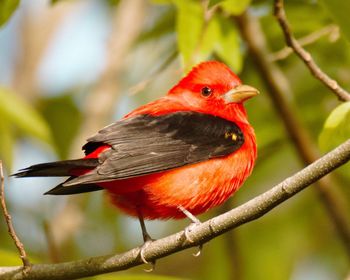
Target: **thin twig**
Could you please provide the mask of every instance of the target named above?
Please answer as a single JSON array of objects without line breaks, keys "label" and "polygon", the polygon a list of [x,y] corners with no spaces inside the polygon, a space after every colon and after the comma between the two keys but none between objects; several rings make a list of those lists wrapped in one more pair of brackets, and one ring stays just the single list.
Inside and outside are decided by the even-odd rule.
[{"label": "thin twig", "polygon": [[7,226],[10,237],[13,239],[14,243],[17,248],[24,267],[27,268],[31,266],[30,262],[28,258],[22,242],[21,242],[16,233],[12,223],[12,219],[7,209],[7,208],[5,200],[4,181],[4,177],[3,170],[2,161],[0,160],[0,194],[1,205],[3,213]]},{"label": "thin twig", "polygon": [[[290,138],[298,153],[298,155],[304,164],[307,165],[314,161],[319,157],[319,153],[310,135],[303,124],[296,115],[297,109],[287,100],[286,96],[291,95],[291,89],[287,80],[278,66],[274,63],[269,61],[267,58],[269,52],[265,37],[258,20],[246,13],[236,18],[239,25],[240,31],[249,49],[250,54],[261,77],[267,88],[267,92],[270,96],[276,110],[279,114]],[[350,259],[350,220],[348,216],[349,211],[343,196],[337,187],[334,178],[327,176],[316,183],[317,190],[330,218],[343,242],[345,249]]]},{"label": "thin twig", "polygon": [[[339,28],[336,24],[331,24],[326,26],[321,29],[311,33],[305,36],[298,39],[299,44],[303,47],[314,43],[320,39],[325,36],[329,36],[329,41],[334,42],[338,39],[340,35],[339,32]],[[273,53],[268,56],[269,60],[272,61],[276,61],[286,59],[289,55],[293,53],[293,51],[290,47],[286,46],[280,50]]]},{"label": "thin twig", "polygon": [[[310,165],[280,183],[266,192],[254,198],[242,205],[223,214],[213,218],[196,226],[191,229],[191,235],[192,243],[187,242],[183,231],[174,234],[151,242],[144,251],[145,258],[150,261],[159,259],[185,249],[203,244],[222,234],[239,226],[260,218],[280,204],[293,196],[305,188],[350,160],[350,140],[348,140]],[[79,260],[75,261],[56,264],[37,264],[33,265],[27,275],[20,274],[19,267],[0,267],[0,279],[4,280],[11,279],[30,279],[34,280],[41,279],[61,280],[74,279],[117,271],[125,270],[129,268],[143,264],[139,256],[140,246],[124,253]]]},{"label": "thin twig", "polygon": [[341,87],[339,85],[334,79],[330,78],[327,74],[323,72],[313,59],[310,53],[306,51],[296,39],[293,35],[288,22],[287,19],[284,8],[284,0],[275,0],[274,9],[274,13],[279,23],[284,34],[285,40],[287,45],[292,48],[297,55],[298,55],[308,68],[314,77],[318,79],[333,92],[338,96],[339,100],[346,101],[350,101],[350,93]]}]

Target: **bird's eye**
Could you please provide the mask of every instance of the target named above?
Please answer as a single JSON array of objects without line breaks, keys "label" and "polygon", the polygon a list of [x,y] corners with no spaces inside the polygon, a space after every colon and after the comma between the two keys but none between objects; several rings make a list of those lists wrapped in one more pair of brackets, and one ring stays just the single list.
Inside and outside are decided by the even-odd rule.
[{"label": "bird's eye", "polygon": [[211,88],[206,86],[207,87],[203,87],[201,90],[201,92],[202,96],[207,97],[211,95],[213,91]]}]

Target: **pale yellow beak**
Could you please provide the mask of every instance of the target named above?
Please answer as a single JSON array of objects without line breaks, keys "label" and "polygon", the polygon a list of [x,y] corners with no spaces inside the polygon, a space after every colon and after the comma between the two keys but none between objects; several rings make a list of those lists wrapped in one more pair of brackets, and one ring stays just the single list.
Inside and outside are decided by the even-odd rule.
[{"label": "pale yellow beak", "polygon": [[224,98],[227,103],[239,103],[251,98],[259,94],[259,91],[253,87],[246,85],[239,85],[233,89],[229,90],[228,92],[224,94]]}]

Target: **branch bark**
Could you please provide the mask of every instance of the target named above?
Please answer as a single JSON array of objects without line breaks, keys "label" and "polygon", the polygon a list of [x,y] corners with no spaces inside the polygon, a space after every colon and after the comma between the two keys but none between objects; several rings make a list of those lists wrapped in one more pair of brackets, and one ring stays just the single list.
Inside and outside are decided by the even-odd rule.
[{"label": "branch bark", "polygon": [[[283,74],[276,64],[268,60],[268,49],[267,44],[259,23],[257,19],[246,13],[237,18],[241,33],[247,44],[251,55],[264,82],[275,108],[279,114],[285,126],[286,131],[295,147],[302,162],[307,165],[314,161],[319,157],[319,153],[308,132],[297,117],[295,111],[285,97],[287,95],[291,95],[291,91],[288,82]],[[350,258],[350,227],[347,207],[342,195],[339,191],[336,186],[335,180],[328,176],[317,182],[317,190],[330,218],[343,242],[345,250]]]},{"label": "branch bark", "polygon": [[274,13],[280,25],[285,37],[286,44],[292,48],[294,52],[298,55],[308,68],[314,77],[318,79],[327,87],[334,93],[338,96],[339,100],[346,101],[350,101],[350,93],[345,90],[334,80],[321,70],[321,69],[315,62],[312,57],[310,53],[306,51],[296,39],[293,35],[288,22],[287,19],[284,8],[284,0],[275,0],[274,9],[275,7]]},{"label": "branch bark", "polygon": [[[257,219],[261,217],[280,204],[332,171],[350,160],[350,140],[348,140],[324,156],[292,176],[286,179],[268,191],[254,198],[242,205],[230,211],[209,220],[195,227],[191,231],[191,235],[192,243],[187,242],[183,231],[174,234],[164,238],[151,242],[144,252],[145,258],[150,261],[164,257],[179,251],[205,243],[218,236],[241,225]],[[56,264],[38,264],[32,265],[30,270],[25,275],[20,267],[0,267],[0,278],[4,280],[13,279],[50,279],[55,280],[66,279],[74,279],[117,271],[125,270],[131,267],[137,266],[143,263],[139,256],[140,248],[135,248],[124,253],[97,257],[75,261]]]}]

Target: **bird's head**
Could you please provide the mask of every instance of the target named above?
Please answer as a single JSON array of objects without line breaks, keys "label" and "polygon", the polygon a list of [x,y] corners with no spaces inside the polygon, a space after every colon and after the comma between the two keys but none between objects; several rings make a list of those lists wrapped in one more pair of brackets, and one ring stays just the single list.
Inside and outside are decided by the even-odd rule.
[{"label": "bird's head", "polygon": [[237,114],[246,117],[245,111],[243,107],[243,102],[250,98],[255,96],[259,93],[257,89],[247,85],[243,85],[240,79],[231,71],[229,67],[222,63],[217,61],[210,61],[201,63],[193,68],[180,82],[169,91],[169,96],[178,100],[190,108],[197,111],[214,114],[230,118],[233,114],[237,119]]}]

